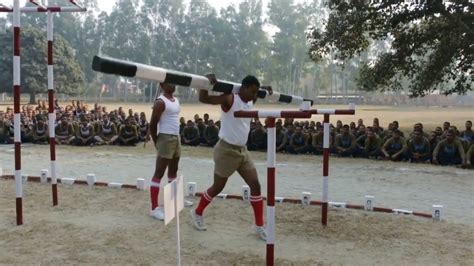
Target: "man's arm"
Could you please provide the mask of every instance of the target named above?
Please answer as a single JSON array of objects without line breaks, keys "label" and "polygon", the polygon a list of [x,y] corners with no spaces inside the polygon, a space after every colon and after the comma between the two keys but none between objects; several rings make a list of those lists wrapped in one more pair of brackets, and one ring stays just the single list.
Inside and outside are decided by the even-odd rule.
[{"label": "man's arm", "polygon": [[163,101],[159,98],[155,103],[153,107],[152,116],[151,114],[150,124],[149,128],[151,137],[154,143],[158,142],[157,141],[157,136],[158,124],[160,120],[161,116],[165,109],[165,105]]}]

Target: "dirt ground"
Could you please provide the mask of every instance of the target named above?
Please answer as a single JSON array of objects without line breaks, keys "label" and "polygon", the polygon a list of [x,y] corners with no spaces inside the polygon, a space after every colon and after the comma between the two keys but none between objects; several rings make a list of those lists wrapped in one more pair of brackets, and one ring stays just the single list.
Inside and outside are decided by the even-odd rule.
[{"label": "dirt ground", "polygon": [[[148,216],[148,193],[125,189],[90,188],[85,186],[59,187],[63,192],[58,207],[51,207],[49,185],[30,183],[25,185],[24,226],[15,226],[13,181],[0,180],[0,264],[118,264],[171,265],[175,263],[176,240],[174,223],[166,226]],[[444,222],[436,222],[428,219],[351,210],[331,209],[329,215],[329,225],[326,229],[319,225],[320,207],[306,207],[286,203],[277,205],[276,224],[276,265],[360,265],[375,264],[382,265],[395,264],[426,265],[435,264],[454,265],[474,265],[474,226]],[[206,211],[205,215],[208,231],[202,232],[194,230],[190,222],[188,209],[183,210],[180,216],[182,255],[183,265],[263,265],[265,257],[265,243],[254,235],[251,226],[253,222],[251,208],[247,203],[237,200],[215,200]]]}]

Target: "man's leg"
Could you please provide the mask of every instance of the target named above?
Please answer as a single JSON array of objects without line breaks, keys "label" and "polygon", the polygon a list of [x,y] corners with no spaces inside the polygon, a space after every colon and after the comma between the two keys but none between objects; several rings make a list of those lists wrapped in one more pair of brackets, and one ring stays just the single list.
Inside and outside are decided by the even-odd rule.
[{"label": "man's leg", "polygon": [[195,211],[197,215],[202,216],[205,208],[206,208],[216,195],[217,196],[224,188],[228,179],[227,177],[222,177],[216,174],[214,174],[214,181],[211,187],[208,188],[203,194]]},{"label": "man's leg", "polygon": [[254,213],[256,226],[264,226],[263,211],[263,199],[261,195],[261,190],[256,169],[252,168],[253,169],[239,169],[238,172],[250,188],[251,191],[250,200]]},{"label": "man's leg", "polygon": [[155,171],[151,181],[150,191],[151,203],[151,209],[153,210],[158,207],[158,199],[160,187],[161,178],[162,178],[167,167],[169,165],[170,159],[163,158],[157,155],[155,167]]}]

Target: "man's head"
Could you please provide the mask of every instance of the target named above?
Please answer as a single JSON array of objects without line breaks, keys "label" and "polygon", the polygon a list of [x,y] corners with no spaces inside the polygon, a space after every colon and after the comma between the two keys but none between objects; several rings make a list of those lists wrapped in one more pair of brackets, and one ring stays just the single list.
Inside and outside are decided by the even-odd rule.
[{"label": "man's head", "polygon": [[399,124],[398,121],[394,121],[392,122],[393,126],[394,129],[398,129],[399,128]]},{"label": "man's head", "polygon": [[211,127],[215,126],[214,121],[211,119],[209,119],[208,122],[209,127]]},{"label": "man's head", "polygon": [[173,94],[175,92],[176,86],[174,84],[164,83],[160,83],[160,87],[161,87],[163,93],[169,94]]},{"label": "man's head", "polygon": [[472,121],[468,120],[468,122],[467,120],[465,124],[466,130],[470,130],[472,127]]},{"label": "man's head", "polygon": [[340,129],[341,127],[342,129],[343,124],[341,120],[337,120],[336,124],[336,128]]},{"label": "man's head", "polygon": [[357,125],[358,123],[359,127],[361,125],[363,125],[363,119],[358,119]]},{"label": "man's head", "polygon": [[451,143],[452,142],[454,141],[456,134],[454,130],[450,129],[449,129],[446,134],[446,140]]},{"label": "man's head", "polygon": [[447,122],[447,121],[443,123],[443,130],[445,130],[445,131],[449,129],[450,125],[450,122]]},{"label": "man's head", "polygon": [[239,94],[243,101],[253,101],[257,99],[257,94],[259,90],[260,86],[260,82],[258,80],[255,76],[248,75],[241,82],[242,86],[241,86]]},{"label": "man's head", "polygon": [[368,129],[367,127],[366,134],[368,138],[372,138],[376,136],[375,135],[373,130],[370,126]]},{"label": "man's head", "polygon": [[344,135],[348,135],[349,133],[349,125],[345,124],[345,126],[344,124],[341,130],[341,133]]},{"label": "man's head", "polygon": [[413,134],[413,138],[418,141],[421,140],[423,135],[421,129],[418,129],[414,130]]},{"label": "man's head", "polygon": [[189,128],[190,127],[194,126],[194,125],[192,120],[188,120],[186,124]]},{"label": "man's head", "polygon": [[359,125],[358,133],[361,134],[361,135],[366,133],[366,127],[363,125]]},{"label": "man's head", "polygon": [[209,114],[207,113],[206,112],[203,116],[204,121],[208,121],[209,119]]},{"label": "man's head", "polygon": [[436,127],[435,131],[434,132],[438,135],[436,136],[441,136],[443,133],[443,129],[440,127]]},{"label": "man's head", "polygon": [[392,133],[393,138],[397,140],[400,139],[401,135],[401,131],[397,129],[395,129]]},{"label": "man's head", "polygon": [[185,124],[186,122],[184,117],[180,117],[180,120],[179,120],[181,124]]}]

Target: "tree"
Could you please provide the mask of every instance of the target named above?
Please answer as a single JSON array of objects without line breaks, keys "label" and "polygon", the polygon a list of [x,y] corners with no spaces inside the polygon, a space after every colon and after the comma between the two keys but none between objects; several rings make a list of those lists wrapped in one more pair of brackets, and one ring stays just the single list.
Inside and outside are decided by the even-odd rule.
[{"label": "tree", "polygon": [[[21,78],[22,92],[30,93],[30,103],[36,103],[35,94],[47,91],[47,47],[46,32],[30,27],[22,27],[21,38],[22,49],[21,52]],[[57,92],[72,95],[77,95],[84,79],[84,73],[75,59],[74,51],[68,42],[63,39],[60,35],[55,35],[54,49],[55,59],[54,70],[55,88]],[[0,88],[0,92],[11,92],[13,77],[12,53],[12,28],[0,34],[0,64],[0,84],[5,85]]]},{"label": "tree", "polygon": [[391,46],[389,50],[366,62],[361,68],[357,84],[364,90],[370,91],[381,90],[399,90],[403,87],[400,81],[404,78],[410,81],[409,90],[412,97],[423,96],[437,89],[446,95],[454,93],[464,94],[472,89],[472,71],[474,52],[472,41],[474,37],[472,25],[474,4],[467,0],[451,1],[434,0],[428,1],[358,1],[328,0],[328,6],[331,11],[330,16],[325,27],[313,27],[308,37],[311,45],[309,52],[312,59],[318,61],[326,57],[334,49],[336,58],[344,60],[358,56],[364,51],[375,41],[387,40],[391,42]]}]

